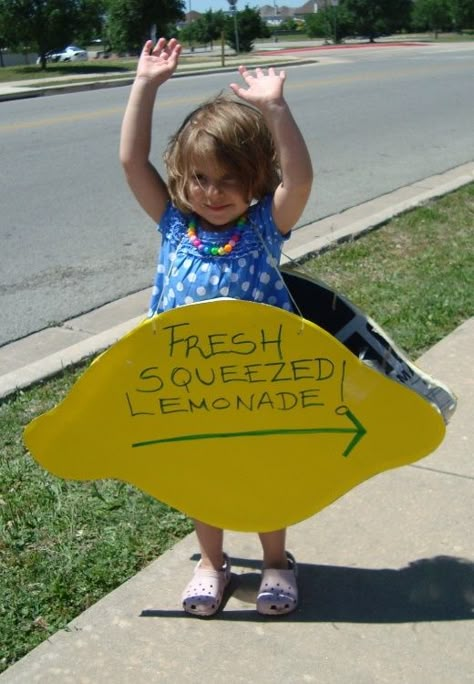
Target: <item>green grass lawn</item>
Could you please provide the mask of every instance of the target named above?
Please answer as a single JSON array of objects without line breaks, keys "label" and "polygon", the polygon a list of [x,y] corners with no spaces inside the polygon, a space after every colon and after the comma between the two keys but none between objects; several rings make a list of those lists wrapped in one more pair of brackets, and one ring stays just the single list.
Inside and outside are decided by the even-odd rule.
[{"label": "green grass lawn", "polygon": [[[111,481],[84,483],[61,480],[42,470],[25,451],[22,441],[23,428],[34,417],[51,408],[64,397],[75,380],[85,370],[83,366],[64,372],[52,379],[0,401],[0,643],[0,671],[14,662],[89,606],[123,582],[189,532],[193,528],[186,517],[128,485]],[[406,213],[356,241],[346,243],[304,262],[301,268],[335,286],[376,319],[397,342],[414,358],[442,338],[474,313],[474,188],[473,184],[427,205]]]},{"label": "green grass lawn", "polygon": [[[34,79],[34,86],[43,87],[50,85],[58,85],[58,79],[60,84],[79,83],[88,81],[113,80],[126,77],[134,77],[137,65],[137,59],[109,59],[107,60],[91,60],[87,62],[48,64],[47,69],[41,70],[37,65],[25,65],[0,69],[0,83],[9,83]],[[197,68],[201,71],[231,66],[236,68],[242,61],[242,57],[230,55],[225,55],[223,66],[220,53],[216,52],[212,53],[203,52],[197,53],[193,56],[181,56],[177,72],[190,72]],[[266,57],[258,56],[258,66],[270,66],[280,61],[288,61],[287,57]],[[247,57],[247,62],[251,68],[251,57]]]},{"label": "green grass lawn", "polygon": [[392,338],[415,359],[463,321],[474,314],[474,185],[472,184],[452,194],[395,218],[382,228],[354,242],[349,242],[319,257],[310,259],[304,266],[307,271],[330,284],[354,301],[388,331]]},{"label": "green grass lawn", "polygon": [[467,30],[462,33],[446,33],[440,32],[435,38],[434,34],[428,34],[427,38],[435,43],[440,42],[455,42],[474,41],[474,30]]},{"label": "green grass lawn", "polygon": [[112,74],[121,75],[133,74],[136,70],[137,60],[113,59],[115,60],[90,60],[86,62],[66,63],[50,63],[44,71],[38,65],[34,64],[0,68],[0,83],[5,83],[24,80],[37,79],[39,83],[48,79],[55,78],[59,76],[66,78],[73,76],[88,76],[99,73],[106,77]]}]

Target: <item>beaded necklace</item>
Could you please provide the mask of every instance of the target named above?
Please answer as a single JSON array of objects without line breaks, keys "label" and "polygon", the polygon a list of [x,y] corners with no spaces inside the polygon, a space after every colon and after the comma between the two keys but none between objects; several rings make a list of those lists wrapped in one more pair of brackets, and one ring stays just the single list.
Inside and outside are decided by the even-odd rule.
[{"label": "beaded necklace", "polygon": [[194,217],[191,218],[188,223],[187,235],[190,242],[196,249],[204,254],[215,256],[223,256],[231,253],[234,248],[241,238],[241,233],[246,224],[247,217],[243,214],[238,220],[235,227],[235,231],[225,245],[215,245],[205,246],[199,238],[197,234],[197,223]]}]

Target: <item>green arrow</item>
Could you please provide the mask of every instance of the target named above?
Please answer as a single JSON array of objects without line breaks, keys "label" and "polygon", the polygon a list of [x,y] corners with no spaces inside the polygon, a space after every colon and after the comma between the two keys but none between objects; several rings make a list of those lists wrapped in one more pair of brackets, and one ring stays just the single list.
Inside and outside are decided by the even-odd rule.
[{"label": "green arrow", "polygon": [[356,417],[350,410],[347,406],[343,405],[336,409],[336,413],[339,415],[346,415],[352,422],[355,427],[355,430],[345,430],[354,432],[354,436],[349,445],[348,445],[343,453],[343,457],[347,457],[366,433],[367,431],[364,427]]},{"label": "green arrow", "polygon": [[337,415],[345,415],[350,419],[354,426],[353,428],[316,428],[274,429],[251,431],[247,431],[220,433],[208,433],[192,434],[158,439],[132,443],[132,448],[144,447],[158,444],[199,440],[208,439],[218,439],[248,437],[261,437],[271,435],[286,435],[309,434],[327,433],[331,434],[346,433],[355,434],[350,443],[344,451],[342,456],[347,457],[360,440],[366,434],[366,430],[360,422],[346,406],[341,406],[336,409]]}]

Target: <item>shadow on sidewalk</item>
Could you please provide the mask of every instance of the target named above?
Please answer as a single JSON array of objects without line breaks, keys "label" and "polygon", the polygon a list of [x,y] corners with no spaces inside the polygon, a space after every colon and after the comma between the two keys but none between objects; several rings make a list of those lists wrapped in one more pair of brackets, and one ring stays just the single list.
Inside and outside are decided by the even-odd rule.
[{"label": "shadow on sidewalk", "polygon": [[[415,561],[400,569],[372,569],[299,564],[300,608],[290,615],[278,617],[276,621],[317,622],[387,623],[464,620],[474,619],[474,563],[468,560],[445,556]],[[230,588],[230,595],[247,603],[254,603],[260,580],[260,572],[252,572],[234,576]],[[224,604],[224,609],[212,619],[251,622],[273,620],[259,615],[249,607],[227,610]],[[141,617],[188,617],[180,610],[152,610],[143,610]],[[244,559],[232,558],[233,566],[255,570],[260,569],[260,562]]]}]

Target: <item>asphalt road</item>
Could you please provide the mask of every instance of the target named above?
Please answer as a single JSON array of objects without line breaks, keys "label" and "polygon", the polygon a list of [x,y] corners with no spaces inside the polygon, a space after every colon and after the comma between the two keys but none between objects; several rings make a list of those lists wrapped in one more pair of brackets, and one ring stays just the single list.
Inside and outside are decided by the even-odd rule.
[{"label": "asphalt road", "polygon": [[[129,89],[120,88],[0,103],[0,345],[148,286],[152,280],[158,242],[155,229],[128,192],[118,161],[118,144],[120,124]],[[431,175],[474,159],[473,113],[474,109],[474,45],[458,45],[344,50],[317,52],[318,64],[288,68],[287,96],[309,145],[317,174],[313,195],[301,221],[303,225]],[[158,161],[167,139],[190,109],[222,89],[233,79],[228,73],[175,79],[168,83],[159,94],[159,115],[155,120],[153,156]]]}]

